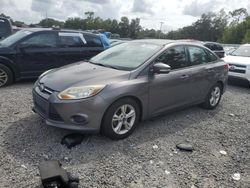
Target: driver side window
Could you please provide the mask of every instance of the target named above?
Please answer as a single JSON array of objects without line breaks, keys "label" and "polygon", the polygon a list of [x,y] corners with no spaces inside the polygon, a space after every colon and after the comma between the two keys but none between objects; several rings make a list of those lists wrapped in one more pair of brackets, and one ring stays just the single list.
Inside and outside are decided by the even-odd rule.
[{"label": "driver side window", "polygon": [[186,67],[187,65],[185,49],[183,46],[178,46],[167,49],[163,54],[162,54],[158,57],[156,61],[159,62],[161,62],[170,66],[172,70]]},{"label": "driver side window", "polygon": [[34,36],[33,36],[25,41],[22,42],[21,45],[27,48],[34,48],[32,47],[41,48],[51,48],[56,47],[56,35],[52,33],[40,33],[42,34],[38,34]]}]

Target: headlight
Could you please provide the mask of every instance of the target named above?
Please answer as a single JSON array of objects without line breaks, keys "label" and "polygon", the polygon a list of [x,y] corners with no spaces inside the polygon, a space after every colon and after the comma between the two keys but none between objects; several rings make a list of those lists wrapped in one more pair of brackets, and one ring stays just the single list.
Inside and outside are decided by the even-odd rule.
[{"label": "headlight", "polygon": [[58,94],[58,97],[63,100],[69,100],[82,99],[94,96],[100,92],[105,86],[106,85],[94,85],[94,86],[76,87],[72,87],[65,90]]},{"label": "headlight", "polygon": [[49,72],[53,70],[54,69],[49,69],[51,70],[48,70],[42,73],[39,77],[40,78],[41,78],[45,75],[49,73]]}]

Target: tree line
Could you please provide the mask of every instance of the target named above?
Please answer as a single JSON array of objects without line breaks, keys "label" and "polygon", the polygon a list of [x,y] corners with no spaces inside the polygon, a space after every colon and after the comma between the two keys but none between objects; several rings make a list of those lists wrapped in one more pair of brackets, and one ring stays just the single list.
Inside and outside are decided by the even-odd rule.
[{"label": "tree line", "polygon": [[[50,18],[43,19],[39,23],[35,24],[30,24],[29,27],[49,27],[58,26],[62,28],[72,29],[89,30],[103,29],[112,33],[118,34],[123,38],[139,39],[144,38],[152,38],[175,39],[190,39],[206,41],[215,41],[225,43],[232,43],[237,44],[250,42],[250,17],[247,12],[246,8],[242,8],[226,13],[223,9],[215,13],[211,12],[204,14],[195,22],[189,26],[184,27],[174,31],[169,31],[168,33],[164,33],[159,30],[142,28],[139,18],[129,20],[127,17],[123,17],[119,20],[113,19],[103,19],[97,16],[95,16],[94,12],[85,12],[85,18],[76,17],[72,18],[69,18],[65,21],[60,21]],[[19,21],[15,21],[11,20],[14,26],[23,26],[24,22]],[[2,16],[11,18],[3,14],[0,14]]]}]

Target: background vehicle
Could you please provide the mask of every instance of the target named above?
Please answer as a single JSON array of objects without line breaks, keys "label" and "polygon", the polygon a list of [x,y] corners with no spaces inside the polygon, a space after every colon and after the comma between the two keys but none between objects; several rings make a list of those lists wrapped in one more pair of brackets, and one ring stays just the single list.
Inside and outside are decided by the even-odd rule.
[{"label": "background vehicle", "polygon": [[225,56],[225,52],[223,46],[221,44],[214,42],[204,42],[203,45],[210,49],[212,51],[216,54],[219,56],[217,57],[223,58]]},{"label": "background vehicle", "polygon": [[183,41],[196,43],[204,46],[208,48],[215,53],[218,57],[223,58],[225,56],[225,52],[223,46],[221,44],[214,42],[202,41],[190,39],[185,39],[187,40],[180,40],[178,41]]},{"label": "background vehicle", "polygon": [[[228,71],[228,65],[220,59],[212,52],[203,46],[192,43],[187,43],[163,40],[137,40],[118,45],[111,48],[90,59],[88,63],[79,63],[69,66],[53,70],[42,75],[35,84],[33,89],[34,109],[39,115],[45,119],[47,124],[52,126],[79,131],[90,132],[101,132],[110,138],[117,139],[125,138],[131,134],[140,120],[146,119],[174,109],[190,105],[201,104],[208,109],[214,109],[219,103],[222,95],[225,90]],[[67,73],[67,77],[63,76]]]},{"label": "background vehicle", "polygon": [[229,77],[231,78],[235,78],[245,80],[249,82],[250,82],[250,44],[244,44],[246,45],[241,45],[238,49],[234,50],[234,51],[224,58],[223,58],[225,62],[227,62],[229,65]]},{"label": "background vehicle", "polygon": [[35,28],[31,29],[24,29],[16,33],[1,41],[0,42],[0,87],[6,85],[10,84],[14,81],[20,79],[38,77],[42,73],[47,70],[59,67],[83,60],[89,59],[104,50],[104,47],[99,35],[85,32],[69,30]]},{"label": "background vehicle", "polygon": [[13,30],[12,29],[12,25],[9,19],[4,18],[0,17],[0,40],[12,34]]}]

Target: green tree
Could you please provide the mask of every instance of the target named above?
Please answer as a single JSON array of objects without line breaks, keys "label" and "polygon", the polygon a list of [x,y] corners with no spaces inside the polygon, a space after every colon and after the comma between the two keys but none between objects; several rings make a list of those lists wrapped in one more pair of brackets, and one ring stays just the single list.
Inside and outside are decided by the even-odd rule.
[{"label": "green tree", "polygon": [[122,17],[120,23],[119,22],[120,33],[119,33],[121,37],[128,37],[130,36],[129,31],[129,27],[130,27],[129,23],[129,19],[126,17]]},{"label": "green tree", "polygon": [[51,27],[56,26],[63,27],[64,24],[65,23],[51,18],[47,18],[42,20],[37,24],[39,25],[46,28],[47,27]]},{"label": "green tree", "polygon": [[229,14],[232,20],[230,24],[232,25],[236,25],[237,24],[241,21],[245,19],[247,16],[248,18],[248,13],[246,8],[240,8],[233,11],[230,11]]}]

